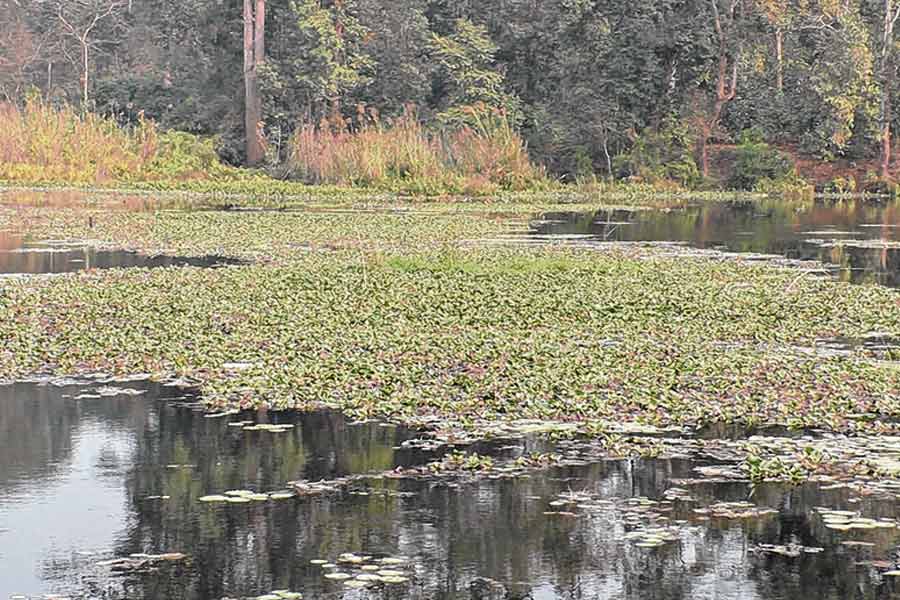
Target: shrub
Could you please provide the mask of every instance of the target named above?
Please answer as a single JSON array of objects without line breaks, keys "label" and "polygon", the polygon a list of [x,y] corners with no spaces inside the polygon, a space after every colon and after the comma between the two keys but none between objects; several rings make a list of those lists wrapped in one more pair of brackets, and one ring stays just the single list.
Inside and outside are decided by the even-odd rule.
[{"label": "shrub", "polygon": [[69,184],[93,185],[113,182],[198,179],[236,176],[237,170],[221,164],[213,141],[192,134],[172,131],[160,133],[153,122],[140,116],[133,127],[122,127],[113,120],[93,113],[79,111],[69,106],[55,107],[42,101],[38,96],[32,96],[20,107],[11,103],[0,103],[0,179],[31,183],[63,182]]},{"label": "shrub", "polygon": [[175,131],[168,131],[159,136],[158,148],[145,173],[139,174],[145,178],[156,178],[181,180],[190,179],[204,179],[214,176],[228,176],[236,169],[222,165],[217,151],[215,140],[209,137],[205,138],[190,133]]},{"label": "shrub", "polygon": [[414,109],[410,107],[397,119],[383,124],[376,113],[361,110],[355,126],[340,116],[333,116],[316,124],[304,123],[296,130],[291,143],[290,166],[294,175],[310,183],[374,187],[417,194],[464,193],[489,193],[501,190],[525,190],[547,182],[545,172],[530,162],[523,141],[503,114],[497,111],[472,109],[470,116],[473,124],[430,133],[421,124]]},{"label": "shrub", "polygon": [[829,193],[840,194],[850,194],[855,193],[857,188],[856,181],[852,176],[843,177],[839,176],[831,180],[825,187],[824,191]]},{"label": "shrub", "polygon": [[33,181],[50,181],[59,180],[76,183],[95,183],[116,180],[124,174],[137,172],[144,168],[155,156],[158,137],[155,126],[150,122],[142,119],[132,131],[123,130],[112,120],[90,113],[81,113],[70,107],[57,108],[45,103],[37,96],[28,97],[23,107],[7,102],[0,103],[0,178]]},{"label": "shrub", "polygon": [[752,190],[785,182],[797,182],[799,178],[794,165],[790,158],[779,150],[753,137],[746,136],[736,148],[734,165],[727,185],[733,189]]},{"label": "shrub", "polygon": [[615,157],[614,170],[619,178],[630,178],[643,182],[654,184],[666,182],[675,182],[688,188],[700,180],[699,169],[692,153],[692,139],[685,125],[676,121],[671,121],[658,131],[649,130],[638,136],[629,152]]},{"label": "shrub", "polygon": [[898,193],[898,184],[892,180],[884,179],[874,172],[870,171],[866,175],[863,185],[862,190],[865,194],[883,196],[896,196]]}]

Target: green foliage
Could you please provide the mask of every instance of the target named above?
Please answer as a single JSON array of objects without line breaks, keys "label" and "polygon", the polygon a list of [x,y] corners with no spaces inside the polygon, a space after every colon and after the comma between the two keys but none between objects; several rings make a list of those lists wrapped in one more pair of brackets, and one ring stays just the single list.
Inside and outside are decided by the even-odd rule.
[{"label": "green foliage", "polygon": [[503,111],[515,121],[519,114],[518,100],[504,90],[504,77],[495,68],[495,56],[498,49],[490,37],[486,28],[474,24],[466,19],[457,19],[453,34],[446,36],[432,35],[429,45],[429,50],[441,76],[438,86],[441,91],[443,111],[437,116],[442,122],[463,125],[470,124],[471,107],[483,106]]},{"label": "green foliage", "polygon": [[857,189],[856,180],[851,177],[842,177],[838,176],[829,182],[824,191],[830,193],[842,195],[855,193]]},{"label": "green foliage", "polygon": [[142,176],[150,175],[166,179],[197,179],[227,176],[236,173],[234,168],[224,166],[221,162],[217,151],[215,139],[211,138],[203,138],[189,133],[173,131],[168,131],[159,136],[159,146],[155,157],[148,167],[148,172]]},{"label": "green foliage", "polygon": [[656,183],[664,181],[673,181],[688,187],[698,182],[700,178],[699,170],[692,151],[693,140],[685,124],[672,121],[659,132],[649,130],[637,136],[630,151],[615,158],[614,164],[617,177],[626,177],[650,183]]},{"label": "green foliage", "polygon": [[734,163],[727,186],[732,189],[752,190],[779,182],[795,181],[797,177],[796,170],[790,158],[779,150],[751,135],[743,138],[741,143],[736,147]]},{"label": "green foliage", "polygon": [[357,1],[351,0],[333,3],[329,8],[318,0],[299,0],[293,3],[299,30],[299,46],[293,49],[292,74],[300,88],[307,93],[313,104],[326,109],[345,96],[370,81],[374,62],[362,49],[362,43],[369,30],[356,17]]},{"label": "green foliage", "polygon": [[[266,61],[258,68],[263,102],[263,129],[269,152],[267,164],[279,172],[290,151],[289,141],[300,123],[315,123],[335,113],[351,121],[360,105],[386,119],[400,117],[411,103],[426,124],[474,127],[472,108],[481,105],[502,111],[526,143],[532,160],[567,182],[620,175],[661,184],[697,185],[691,158],[698,131],[691,130],[687,154],[669,140],[672,120],[700,119],[716,146],[730,144],[740,132],[757,127],[766,143],[819,159],[877,160],[882,91],[896,97],[897,40],[883,40],[883,6],[872,2],[747,2],[728,30],[728,56],[738,56],[738,91],[714,124],[707,123],[718,70],[718,41],[707,2],[577,0],[453,2],[446,0],[267,0]],[[164,130],[174,129],[216,139],[220,158],[231,165],[241,163],[244,145],[242,15],[239,2],[146,0],[97,23],[90,63],[93,111],[136,128],[142,115]],[[0,19],[0,87],[14,102],[32,85],[50,102],[81,104],[80,56],[49,2],[13,3]],[[900,111],[894,111],[893,127],[900,130]],[[782,56],[775,55],[775,39],[782,40]],[[84,182],[85,173],[70,175]]]}]

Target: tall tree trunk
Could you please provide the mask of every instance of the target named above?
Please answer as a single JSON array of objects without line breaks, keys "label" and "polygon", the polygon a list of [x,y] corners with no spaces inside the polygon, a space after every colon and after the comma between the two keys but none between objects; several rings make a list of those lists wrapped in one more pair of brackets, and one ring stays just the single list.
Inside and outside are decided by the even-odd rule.
[{"label": "tall tree trunk", "polygon": [[248,165],[256,166],[264,159],[264,151],[261,134],[259,130],[262,119],[262,112],[257,67],[264,59],[264,48],[260,47],[258,52],[256,47],[259,39],[264,37],[265,0],[257,0],[257,12],[262,4],[261,19],[257,22],[258,15],[254,17],[254,0],[244,0],[243,5],[244,33],[243,45],[244,53],[245,113],[246,158]]},{"label": "tall tree trunk", "polygon": [[893,56],[893,33],[895,25],[900,15],[900,7],[893,7],[893,0],[884,0],[884,23],[882,45],[882,52],[880,70],[881,88],[880,126],[881,130],[880,167],[880,174],[883,179],[889,179],[892,148],[892,134],[891,130],[892,112]]},{"label": "tall tree trunk", "polygon": [[883,107],[884,119],[884,123],[882,127],[881,154],[881,178],[888,180],[891,175],[890,166],[892,155],[892,133],[891,129],[892,109],[892,100],[890,92],[884,94]]},{"label": "tall tree trunk", "polygon": [[256,0],[254,48],[255,66],[260,67],[265,62],[265,38],[266,16],[266,0]]},{"label": "tall tree trunk", "polygon": [[87,41],[82,41],[83,76],[83,86],[82,93],[83,91],[82,101],[84,106],[87,106],[89,99],[88,95],[89,93],[89,47]]},{"label": "tall tree trunk", "polygon": [[776,76],[776,88],[779,95],[783,94],[784,80],[784,36],[782,28],[778,27],[775,32]]}]

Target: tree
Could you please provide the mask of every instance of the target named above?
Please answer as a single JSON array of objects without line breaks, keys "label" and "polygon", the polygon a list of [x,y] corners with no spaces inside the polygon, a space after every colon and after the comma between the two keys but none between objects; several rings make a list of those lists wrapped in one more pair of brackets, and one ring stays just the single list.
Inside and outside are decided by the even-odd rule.
[{"label": "tree", "polygon": [[31,30],[19,10],[14,6],[7,6],[0,18],[0,92],[10,101],[15,101],[21,93],[28,80],[28,71],[37,61],[41,55],[43,40]]},{"label": "tree", "polygon": [[724,107],[736,97],[738,82],[738,67],[740,59],[740,42],[738,30],[742,16],[742,0],[707,0],[714,33],[716,56],[714,96],[709,110],[697,116],[701,128],[699,140],[701,169],[703,177],[709,177],[708,140],[719,125]]},{"label": "tree", "polygon": [[784,90],[785,60],[784,55],[784,47],[787,30],[791,24],[792,11],[791,2],[783,0],[757,0],[759,8],[773,33],[774,41],[775,83],[775,88],[779,95],[783,94]]},{"label": "tree", "polygon": [[255,11],[254,0],[243,0],[243,29],[245,106],[246,163],[254,167],[263,161],[265,155],[264,140],[262,128],[262,102],[260,94],[259,73],[265,62],[265,36],[266,0],[255,0]]},{"label": "tree", "polygon": [[881,41],[880,72],[881,97],[880,102],[880,113],[879,117],[881,149],[880,154],[880,172],[882,178],[889,179],[892,148],[892,132],[891,128],[892,114],[892,96],[894,85],[894,81],[897,76],[894,58],[895,51],[894,30],[897,22],[900,17],[900,2],[896,6],[892,0],[884,0],[884,17]]},{"label": "tree", "polygon": [[441,97],[440,106],[443,110],[440,116],[444,121],[464,120],[464,108],[481,105],[494,109],[501,109],[514,118],[518,118],[518,99],[505,91],[503,75],[495,68],[495,56],[498,49],[485,28],[465,19],[458,19],[452,34],[444,37],[433,33],[429,45],[432,58],[436,64],[440,75],[440,80],[437,88]]},{"label": "tree", "polygon": [[56,0],[53,4],[56,18],[61,26],[62,37],[73,40],[76,44],[78,51],[77,57],[72,55],[66,46],[62,45],[62,51],[73,65],[77,64],[81,72],[81,89],[82,103],[89,103],[91,53],[100,50],[105,42],[109,44],[110,40],[97,39],[96,34],[104,21],[112,21],[112,30],[120,25],[121,12],[125,4],[120,0]]}]

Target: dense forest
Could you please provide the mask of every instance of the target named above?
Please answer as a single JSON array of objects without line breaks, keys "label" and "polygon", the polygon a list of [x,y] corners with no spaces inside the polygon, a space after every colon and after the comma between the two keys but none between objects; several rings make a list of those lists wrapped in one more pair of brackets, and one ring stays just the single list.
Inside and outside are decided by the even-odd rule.
[{"label": "dense forest", "polygon": [[454,126],[487,109],[501,113],[522,133],[532,158],[563,178],[648,175],[687,182],[711,175],[721,148],[743,144],[772,145],[786,155],[823,164],[838,162],[865,165],[870,177],[892,178],[892,132],[900,123],[900,110],[893,109],[897,89],[899,1],[893,0],[411,0],[51,0],[0,0],[0,94],[19,104],[31,92],[52,102],[81,106],[131,124],[143,115],[168,128],[217,137],[220,156],[233,164],[277,164],[288,152],[288,141],[299,127],[338,117],[350,127],[412,115],[429,127]]}]

